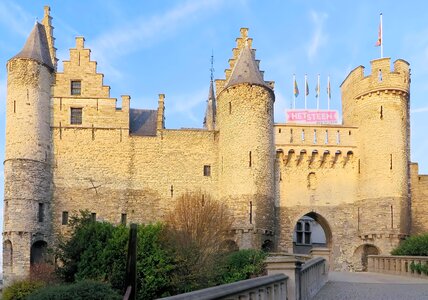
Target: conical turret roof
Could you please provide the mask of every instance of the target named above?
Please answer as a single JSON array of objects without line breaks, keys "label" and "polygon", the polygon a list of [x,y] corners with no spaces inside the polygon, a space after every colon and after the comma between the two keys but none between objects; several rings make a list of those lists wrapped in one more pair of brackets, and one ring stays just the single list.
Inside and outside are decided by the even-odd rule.
[{"label": "conical turret roof", "polygon": [[213,82],[211,79],[209,91],[206,111],[204,121],[204,128],[206,128],[209,130],[213,130],[215,129],[216,115],[216,102],[213,84]]},{"label": "conical turret roof", "polygon": [[22,58],[33,59],[47,66],[52,69],[54,69],[50,55],[48,42],[45,29],[43,25],[37,22],[36,23],[27,40],[22,50],[16,55],[12,58]]},{"label": "conical turret roof", "polygon": [[242,83],[246,83],[255,84],[268,87],[268,86],[264,81],[254,57],[253,52],[250,48],[247,42],[242,49],[233,68],[230,78],[228,82],[225,87],[227,87],[238,84]]}]

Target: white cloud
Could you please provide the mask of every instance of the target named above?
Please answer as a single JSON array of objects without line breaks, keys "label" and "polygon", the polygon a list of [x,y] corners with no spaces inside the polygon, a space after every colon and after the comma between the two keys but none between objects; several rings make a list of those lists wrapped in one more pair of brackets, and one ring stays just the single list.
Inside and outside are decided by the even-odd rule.
[{"label": "white cloud", "polygon": [[120,73],[111,63],[111,61],[122,56],[142,48],[148,47],[157,42],[166,38],[167,35],[176,31],[185,24],[190,22],[196,18],[200,18],[203,11],[210,11],[216,8],[222,4],[224,0],[203,0],[201,1],[188,1],[167,11],[163,14],[155,15],[149,18],[145,17],[141,17],[132,21],[126,22],[121,26],[104,33],[93,41],[88,43],[93,52],[94,58],[103,65],[103,69],[120,77]]},{"label": "white cloud", "polygon": [[31,15],[15,2],[9,1],[0,1],[0,22],[4,25],[10,30],[20,35],[26,37],[29,32],[28,24],[33,17]]},{"label": "white cloud", "polygon": [[312,38],[307,50],[307,55],[310,60],[313,60],[316,55],[317,55],[320,48],[322,46],[326,44],[328,36],[327,35],[323,30],[325,20],[329,17],[326,13],[320,13],[313,11],[311,11],[310,16],[314,26],[314,30]]},{"label": "white cloud", "polygon": [[412,109],[411,110],[410,112],[413,113],[419,113],[428,112],[428,106],[426,107],[424,107]]},{"label": "white cloud", "polygon": [[[208,95],[208,87],[203,87],[192,93],[188,94],[176,95],[171,99],[166,103],[167,107],[167,115],[171,115],[172,119],[182,120],[186,120],[185,125],[190,123],[186,121],[191,121],[192,125],[201,128],[203,120],[203,115],[200,114],[200,112],[196,112],[196,109],[203,106],[205,110],[205,103],[207,99]],[[168,109],[168,102],[170,103],[170,109]]]}]

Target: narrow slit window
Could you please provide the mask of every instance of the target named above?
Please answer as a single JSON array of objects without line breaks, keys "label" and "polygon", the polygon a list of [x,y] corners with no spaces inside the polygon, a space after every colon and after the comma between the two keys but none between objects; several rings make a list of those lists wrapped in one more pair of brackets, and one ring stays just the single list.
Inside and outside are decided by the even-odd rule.
[{"label": "narrow slit window", "polygon": [[250,150],[249,153],[249,167],[252,167],[252,154]]},{"label": "narrow slit window", "polygon": [[325,130],[325,144],[328,144],[329,140],[328,134],[328,130]]},{"label": "narrow slit window", "polygon": [[337,130],[336,137],[336,143],[339,144],[340,144],[340,132],[341,131]]},{"label": "narrow slit window", "polygon": [[44,203],[39,203],[38,206],[38,222],[43,222],[44,220]]},{"label": "narrow slit window", "polygon": [[127,215],[126,213],[122,213],[121,216],[121,223],[122,225],[126,225],[127,221]]},{"label": "narrow slit window", "polygon": [[68,223],[68,215],[69,217],[68,211],[63,211],[62,214],[62,225],[67,225]]},{"label": "narrow slit window", "polygon": [[70,124],[75,125],[81,125],[82,123],[82,108],[71,108],[70,113]]},{"label": "narrow slit window", "polygon": [[250,201],[249,206],[249,211],[250,209],[249,216],[249,221],[251,225],[252,223],[252,201]]},{"label": "narrow slit window", "polygon": [[313,143],[316,144],[317,144],[317,133],[316,129],[314,129],[313,138]]},{"label": "narrow slit window", "polygon": [[233,103],[229,102],[229,114],[233,113],[232,112],[232,104]]},{"label": "narrow slit window", "polygon": [[96,213],[91,213],[91,219],[94,223],[96,220]]},{"label": "narrow slit window", "polygon": [[290,143],[293,143],[293,129],[290,129]]},{"label": "narrow slit window", "polygon": [[304,141],[305,141],[305,133],[304,129],[302,129],[301,136],[301,140]]},{"label": "narrow slit window", "polygon": [[380,106],[380,118],[382,121],[383,117],[383,106]]},{"label": "narrow slit window", "polygon": [[81,95],[81,81],[79,80],[75,80],[71,81],[71,95]]}]

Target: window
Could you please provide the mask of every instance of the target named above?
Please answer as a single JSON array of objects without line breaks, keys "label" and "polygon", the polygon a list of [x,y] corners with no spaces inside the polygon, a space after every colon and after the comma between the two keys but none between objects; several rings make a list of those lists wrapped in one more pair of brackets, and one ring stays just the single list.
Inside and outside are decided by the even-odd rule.
[{"label": "window", "polygon": [[296,226],[296,244],[304,244],[308,245],[311,244],[311,232],[310,223],[306,221],[299,221]]},{"label": "window", "polygon": [[203,172],[204,176],[211,176],[211,169],[210,165],[204,165]]},{"label": "window", "polygon": [[75,80],[77,81],[71,81],[71,95],[81,95],[81,81],[79,80]]},{"label": "window", "polygon": [[38,222],[43,222],[44,220],[44,205],[43,203],[39,203],[38,216]]},{"label": "window", "polygon": [[91,213],[91,220],[95,222],[96,220],[96,213]]},{"label": "window", "polygon": [[81,125],[82,123],[82,108],[71,108],[71,111],[70,124],[75,125]]},{"label": "window", "polygon": [[123,213],[121,215],[121,223],[122,225],[126,225],[127,221],[127,214]]},{"label": "window", "polygon": [[63,211],[62,214],[62,225],[67,225],[68,223],[68,211]]}]

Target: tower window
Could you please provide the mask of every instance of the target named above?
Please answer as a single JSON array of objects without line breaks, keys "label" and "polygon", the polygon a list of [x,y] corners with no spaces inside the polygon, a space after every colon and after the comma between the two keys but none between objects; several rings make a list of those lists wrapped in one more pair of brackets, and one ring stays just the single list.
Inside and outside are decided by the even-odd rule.
[{"label": "tower window", "polygon": [[68,223],[68,211],[63,211],[62,214],[62,225],[67,225]]},{"label": "tower window", "polygon": [[96,220],[96,213],[91,213],[91,220],[95,222]]},{"label": "tower window", "polygon": [[75,125],[81,125],[82,123],[82,108],[71,108],[70,123],[70,124]]},{"label": "tower window", "polygon": [[44,220],[44,203],[39,203],[38,208],[38,222],[43,222]]},{"label": "tower window", "polygon": [[204,165],[203,172],[204,176],[211,176],[211,166],[209,165]]},{"label": "tower window", "polygon": [[307,244],[305,245],[311,244],[311,232],[310,223],[306,221],[303,222],[302,220],[298,222],[296,228],[296,244]]},{"label": "tower window", "polygon": [[71,81],[71,95],[81,95],[81,81],[79,80],[74,80],[76,81]]},{"label": "tower window", "polygon": [[121,223],[122,225],[126,225],[127,221],[127,214],[123,213],[121,215]]}]

